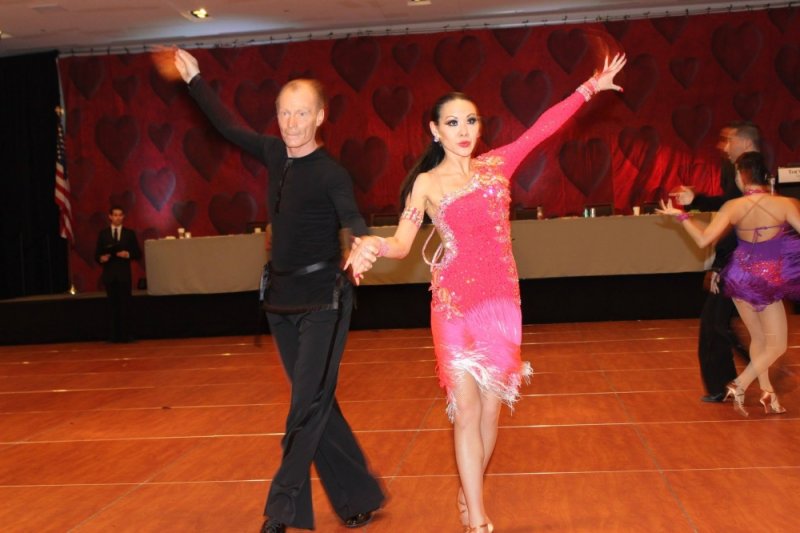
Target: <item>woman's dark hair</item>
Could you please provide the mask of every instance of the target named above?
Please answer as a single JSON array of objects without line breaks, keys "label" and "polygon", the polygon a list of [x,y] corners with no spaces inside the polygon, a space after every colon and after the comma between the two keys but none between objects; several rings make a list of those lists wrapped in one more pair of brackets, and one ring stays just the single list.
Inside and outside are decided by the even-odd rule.
[{"label": "woman's dark hair", "polygon": [[[406,176],[401,185],[399,203],[401,213],[405,208],[406,201],[412,190],[418,175],[434,168],[444,159],[444,150],[440,143],[432,140],[425,151]],[[466,95],[460,92],[451,92],[440,97],[435,103],[431,111],[430,120],[435,123],[439,122],[442,107],[449,102],[455,100],[461,100],[472,101]]]},{"label": "woman's dark hair", "polygon": [[764,185],[768,184],[769,174],[763,155],[759,152],[754,152],[746,152],[740,155],[735,162],[735,166],[738,171],[749,176],[752,183],[760,185]]}]

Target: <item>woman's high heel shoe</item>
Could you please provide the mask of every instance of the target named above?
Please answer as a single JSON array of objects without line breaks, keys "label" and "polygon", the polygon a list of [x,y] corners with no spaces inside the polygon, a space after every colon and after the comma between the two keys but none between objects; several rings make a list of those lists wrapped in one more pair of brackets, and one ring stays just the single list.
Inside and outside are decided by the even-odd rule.
[{"label": "woman's high heel shoe", "polygon": [[729,383],[726,387],[726,395],[723,401],[727,401],[730,397],[733,401],[733,407],[735,411],[745,417],[750,416],[744,407],[745,391],[739,387],[735,380]]},{"label": "woman's high heel shoe", "polygon": [[494,531],[494,527],[491,522],[487,522],[487,523],[476,526],[470,527],[465,527],[465,533],[491,533]]},{"label": "woman's high heel shoe", "polygon": [[759,401],[764,408],[766,414],[782,414],[786,412],[786,410],[779,402],[777,396],[774,391],[770,391],[762,390],[762,394]]}]

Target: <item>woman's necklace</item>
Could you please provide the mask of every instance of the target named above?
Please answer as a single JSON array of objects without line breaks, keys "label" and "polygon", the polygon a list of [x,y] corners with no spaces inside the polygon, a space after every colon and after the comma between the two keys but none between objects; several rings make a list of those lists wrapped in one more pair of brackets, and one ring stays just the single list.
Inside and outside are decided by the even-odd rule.
[{"label": "woman's necklace", "polygon": [[763,189],[759,188],[746,188],[743,194],[746,196],[757,194],[764,194],[767,192]]}]

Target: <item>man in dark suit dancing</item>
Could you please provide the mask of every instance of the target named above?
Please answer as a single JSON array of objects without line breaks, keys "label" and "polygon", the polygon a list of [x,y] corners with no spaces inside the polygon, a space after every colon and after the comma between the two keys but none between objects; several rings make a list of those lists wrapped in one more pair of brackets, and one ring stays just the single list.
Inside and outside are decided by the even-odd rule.
[{"label": "man in dark suit dancing", "polygon": [[[721,402],[725,396],[725,385],[737,376],[731,350],[738,352],[748,361],[749,354],[730,327],[730,322],[735,310],[732,300],[723,294],[719,273],[728,263],[737,245],[735,233],[731,232],[719,240],[715,246],[715,259],[711,268],[706,274],[704,285],[709,292],[701,314],[698,350],[701,374],[707,393],[701,400],[707,402]],[[747,122],[733,122],[723,128],[720,133],[719,149],[724,155],[720,178],[721,195],[711,197],[699,195],[695,196],[691,189],[684,188],[673,193],[678,203],[685,205],[689,209],[704,211],[716,211],[727,201],[743,195],[736,183],[736,174],[733,163],[743,152],[760,151],[760,132],[754,124]]]},{"label": "man in dark suit dancing", "polygon": [[130,342],[132,339],[130,331],[130,310],[132,298],[131,260],[137,260],[142,256],[135,232],[122,226],[125,215],[124,210],[119,206],[111,206],[108,216],[111,226],[102,230],[98,234],[95,257],[103,268],[102,280],[106,290],[110,321],[109,342]]}]

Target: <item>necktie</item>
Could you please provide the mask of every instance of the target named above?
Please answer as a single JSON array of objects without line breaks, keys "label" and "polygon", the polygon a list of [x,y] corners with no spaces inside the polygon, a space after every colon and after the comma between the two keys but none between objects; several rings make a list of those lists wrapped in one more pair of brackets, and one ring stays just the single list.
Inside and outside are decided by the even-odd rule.
[{"label": "necktie", "polygon": [[119,242],[119,228],[114,228],[114,240],[117,242]]}]

